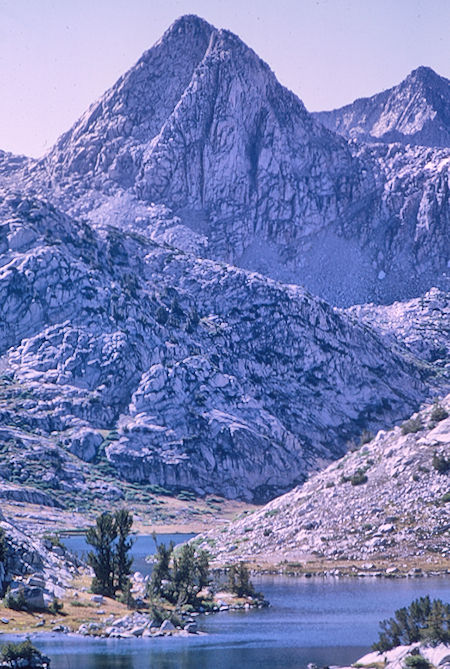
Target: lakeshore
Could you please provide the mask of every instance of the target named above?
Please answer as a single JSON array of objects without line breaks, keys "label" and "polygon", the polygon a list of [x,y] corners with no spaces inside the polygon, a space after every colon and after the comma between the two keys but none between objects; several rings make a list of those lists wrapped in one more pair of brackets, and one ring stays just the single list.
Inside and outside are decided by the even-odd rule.
[{"label": "lakeshore", "polygon": [[[251,669],[300,669],[312,662],[318,665],[350,665],[369,651],[371,643],[377,639],[379,621],[392,615],[394,610],[427,593],[433,597],[450,598],[450,579],[446,577],[390,580],[382,579],[318,578],[296,578],[284,576],[263,576],[254,578],[255,588],[263,591],[272,606],[262,609],[223,611],[216,615],[204,615],[194,616],[201,634],[152,638],[116,638],[86,637],[60,632],[51,633],[51,628],[37,628],[31,635],[32,642],[52,660],[51,669],[72,669],[82,664],[87,669],[135,669],[175,667],[182,669],[241,666]],[[1,634],[0,640],[24,638],[24,632],[20,635]]]}]

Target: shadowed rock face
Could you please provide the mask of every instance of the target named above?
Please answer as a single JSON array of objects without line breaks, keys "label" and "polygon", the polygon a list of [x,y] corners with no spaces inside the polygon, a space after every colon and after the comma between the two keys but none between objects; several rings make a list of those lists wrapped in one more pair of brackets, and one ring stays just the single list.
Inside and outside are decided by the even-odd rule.
[{"label": "shadowed rock face", "polygon": [[[106,445],[106,455],[118,473],[128,479],[246,499],[266,499],[302,480],[306,472],[343,453],[348,439],[359,434],[365,426],[379,426],[406,414],[428,391],[422,370],[365,327],[298,287],[279,284],[260,275],[185,254],[111,227],[98,233],[38,199],[3,194],[0,210],[3,251],[0,273],[0,303],[3,316],[0,331],[0,352],[21,391],[14,402],[5,386],[6,402],[1,404],[1,421],[41,435],[42,447],[50,437],[61,448],[87,461],[97,457],[102,435],[115,429],[115,438]],[[58,475],[68,486],[78,479],[67,457],[59,457]],[[20,437],[25,448],[35,448],[27,436],[12,434],[4,439]]]},{"label": "shadowed rock face", "polygon": [[[186,16],[176,21],[157,44],[96,103],[30,172],[33,185],[45,190],[72,214],[87,216],[96,224],[110,222],[167,241],[179,248],[255,270],[282,281],[300,284],[335,304],[346,305],[368,301],[386,302],[416,296],[435,285],[448,289],[447,271],[449,222],[448,191],[449,150],[414,147],[357,148],[324,127],[307,112],[302,102],[278,82],[268,66],[235,35],[225,30],[218,30],[195,16]],[[434,116],[428,92],[441,99],[436,75],[422,76],[420,68],[391,105],[404,114],[402,129],[410,128],[411,98],[421,101],[422,87],[428,93],[417,125]],[[440,125],[448,127],[448,115],[442,114]],[[351,118],[365,115],[357,109]],[[389,141],[398,140],[391,132]]]},{"label": "shadowed rock face", "polygon": [[336,110],[313,113],[313,116],[329,129],[349,138],[365,141],[397,142],[434,147],[450,147],[450,81],[436,74],[430,67],[419,67],[408,75],[399,85],[370,97],[358,99],[350,104]]}]

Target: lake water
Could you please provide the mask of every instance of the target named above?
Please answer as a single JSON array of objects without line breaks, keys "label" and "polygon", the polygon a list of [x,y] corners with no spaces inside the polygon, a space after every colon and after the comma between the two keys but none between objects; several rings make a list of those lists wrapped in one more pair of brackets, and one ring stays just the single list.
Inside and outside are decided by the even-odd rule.
[{"label": "lake water", "polygon": [[[155,542],[152,536],[142,535],[133,538],[134,543],[132,548],[133,562],[132,571],[139,571],[145,575],[150,573],[151,569],[151,565],[145,561],[146,556],[156,554],[156,548]],[[73,535],[61,538],[64,545],[79,556],[84,557],[91,548],[86,542],[84,535]],[[194,534],[186,534],[178,533],[176,534],[163,534],[157,535],[157,542],[169,545],[171,541],[175,544],[183,543],[196,535]]]},{"label": "lake water", "polygon": [[[169,638],[126,640],[102,640],[73,638],[57,635],[52,638],[38,639],[34,642],[52,658],[52,669],[304,669],[309,661],[321,665],[351,663],[367,651],[377,637],[379,620],[391,616],[396,608],[409,604],[414,598],[427,594],[450,601],[450,577],[403,579],[300,578],[277,576],[266,576],[253,579],[255,584],[272,604],[266,609],[223,613],[198,617],[199,627],[209,635],[184,638]],[[133,548],[139,555],[152,544],[151,538],[140,537]],[[180,540],[182,535],[171,535],[173,540]],[[67,545],[81,536],[66,541]],[[143,569],[148,569],[148,565],[143,561]],[[84,550],[80,542],[77,550]]]}]

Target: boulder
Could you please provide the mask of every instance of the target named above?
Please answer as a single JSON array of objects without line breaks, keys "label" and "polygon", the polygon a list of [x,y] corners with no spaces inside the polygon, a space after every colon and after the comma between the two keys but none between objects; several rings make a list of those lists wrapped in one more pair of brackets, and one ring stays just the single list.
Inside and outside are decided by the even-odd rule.
[{"label": "boulder", "polygon": [[28,586],[23,589],[25,600],[26,605],[29,609],[36,610],[41,610],[46,608],[46,604],[44,596],[44,590],[40,587],[30,587]]},{"label": "boulder", "polygon": [[89,428],[81,428],[72,433],[70,440],[69,451],[84,461],[89,462],[93,461],[97,454],[99,447],[103,441],[103,436],[99,431]]}]

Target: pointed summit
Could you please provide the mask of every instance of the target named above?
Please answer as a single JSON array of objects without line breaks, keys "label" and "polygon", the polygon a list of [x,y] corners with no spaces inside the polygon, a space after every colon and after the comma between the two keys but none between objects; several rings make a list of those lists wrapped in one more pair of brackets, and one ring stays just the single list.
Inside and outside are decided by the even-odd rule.
[{"label": "pointed summit", "polygon": [[[295,235],[295,227],[303,225],[325,225],[349,204],[349,192],[359,193],[366,178],[358,169],[349,169],[354,161],[345,142],[314,121],[299,98],[280,84],[268,65],[236,35],[229,31],[215,28],[196,16],[186,15],[175,21],[162,37],[80,120],[59,142],[45,160],[46,173],[60,182],[65,180],[109,193],[117,187],[130,189],[145,203],[164,203],[185,221],[207,220],[210,248],[214,255],[236,263],[258,230],[263,237]],[[338,202],[340,188],[331,188],[332,183],[346,183],[344,201]],[[238,222],[243,228],[233,235],[230,230]],[[311,175],[323,171],[323,178],[312,179]]]},{"label": "pointed summit", "polygon": [[[298,97],[281,85],[268,65],[234,33],[218,28],[193,15],[179,18],[124,76],[115,83],[33,168],[33,174],[75,214],[88,215],[97,225],[112,221],[184,250],[260,272],[287,283],[297,283],[341,306],[380,298],[390,300],[417,294],[418,286],[440,285],[436,277],[446,272],[448,261],[446,187],[438,174],[448,164],[439,156],[424,156],[420,166],[404,171],[404,161],[416,161],[415,156],[399,158],[404,180],[394,184],[400,195],[393,198],[390,177],[395,156],[383,154],[384,147],[355,147],[314,119]],[[444,121],[448,107],[448,82],[422,67],[394,89],[350,105],[338,131],[372,140],[448,142]],[[418,272],[423,251],[422,237],[431,230],[433,264]],[[398,222],[387,248],[379,229]],[[397,249],[403,249],[401,263],[397,263]]]},{"label": "pointed summit", "polygon": [[421,80],[423,81],[438,80],[442,79],[433,69],[427,66],[420,66],[415,69],[411,71],[411,72],[405,80],[412,79]]},{"label": "pointed summit", "polygon": [[175,21],[153,47],[144,53],[134,66],[126,73],[95,103],[86,112],[67,133],[62,136],[44,161],[53,167],[58,177],[68,173],[84,175],[109,172],[111,179],[126,178],[128,186],[132,184],[143,145],[152,140],[159,132],[166,119],[172,112],[191,80],[194,71],[204,56],[215,28],[195,15],[186,15]]},{"label": "pointed summit", "polygon": [[421,66],[413,70],[399,85],[370,97],[358,99],[351,104],[330,112],[319,112],[313,115],[328,128],[347,137],[367,141],[402,142],[402,143],[440,147],[450,147],[450,80],[440,76],[429,67]]}]

